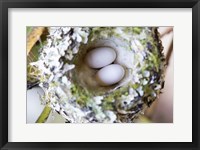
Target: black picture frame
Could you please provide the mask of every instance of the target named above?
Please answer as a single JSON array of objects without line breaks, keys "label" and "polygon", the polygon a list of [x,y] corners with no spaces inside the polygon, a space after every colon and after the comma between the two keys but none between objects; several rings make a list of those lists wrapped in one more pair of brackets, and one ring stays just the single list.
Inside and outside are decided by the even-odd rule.
[{"label": "black picture frame", "polygon": [[[200,79],[199,81],[200,71],[199,67],[200,65],[200,61],[197,59],[200,58],[200,4],[199,0],[100,0],[43,0],[0,0],[0,84],[0,146],[2,150],[11,150],[34,149],[77,149],[143,149],[141,150],[158,148],[161,149],[182,149],[193,150],[200,149],[200,112],[199,91]],[[103,143],[97,142],[90,143],[80,142],[71,143],[53,142],[50,143],[46,142],[8,142],[8,92],[9,88],[8,81],[8,65],[9,67],[8,52],[8,9],[11,8],[192,8],[192,142],[143,142],[145,143],[137,142],[127,142],[119,143],[121,142],[111,143],[107,142]]]}]

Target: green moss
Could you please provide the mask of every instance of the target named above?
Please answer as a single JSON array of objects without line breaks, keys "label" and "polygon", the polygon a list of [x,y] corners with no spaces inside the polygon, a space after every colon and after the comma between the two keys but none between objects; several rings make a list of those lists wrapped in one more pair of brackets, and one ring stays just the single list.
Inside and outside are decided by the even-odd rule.
[{"label": "green moss", "polygon": [[41,72],[35,67],[30,65],[29,63],[27,66],[27,82],[33,83],[37,81],[38,81],[38,76]]},{"label": "green moss", "polygon": [[86,104],[86,99],[79,97],[81,98],[76,99],[77,104],[79,104],[81,106],[86,106],[87,102]]},{"label": "green moss", "polygon": [[133,29],[133,33],[138,34],[140,34],[143,28],[141,27],[134,27]]},{"label": "green moss", "polygon": [[79,105],[84,106],[86,106],[88,101],[91,99],[91,96],[89,92],[85,89],[79,86],[77,85],[79,84],[72,84],[71,88],[71,92],[76,99],[76,101]]},{"label": "green moss", "polygon": [[104,101],[111,102],[113,101],[114,97],[113,95],[109,95],[105,97],[104,100]]},{"label": "green moss", "polygon": [[130,94],[127,92],[126,91],[124,95],[127,96]]},{"label": "green moss", "polygon": [[137,84],[134,84],[131,86],[135,91],[138,87],[139,89],[140,84],[136,83]]},{"label": "green moss", "polygon": [[147,40],[143,39],[141,40],[140,41],[142,45],[147,45]]},{"label": "green moss", "polygon": [[127,34],[133,33],[134,34],[140,34],[143,29],[143,27],[128,27],[124,29],[124,32]]},{"label": "green moss", "polygon": [[104,110],[114,110],[113,103],[105,101],[106,102],[103,102],[102,106]]},{"label": "green moss", "polygon": [[154,66],[155,66],[157,73],[159,70],[159,62],[160,64],[159,60],[158,55],[156,55],[152,54],[150,57],[152,61]]},{"label": "green moss", "polygon": [[152,88],[148,85],[147,85],[145,86],[144,87],[144,92],[150,94],[152,92]]}]

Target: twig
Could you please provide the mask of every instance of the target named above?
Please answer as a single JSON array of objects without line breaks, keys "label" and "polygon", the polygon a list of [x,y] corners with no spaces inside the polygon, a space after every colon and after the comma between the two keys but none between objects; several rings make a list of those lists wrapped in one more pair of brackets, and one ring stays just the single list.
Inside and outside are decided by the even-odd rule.
[{"label": "twig", "polygon": [[47,106],[46,106],[41,114],[37,120],[36,123],[45,123],[48,118],[51,111],[51,108]]}]

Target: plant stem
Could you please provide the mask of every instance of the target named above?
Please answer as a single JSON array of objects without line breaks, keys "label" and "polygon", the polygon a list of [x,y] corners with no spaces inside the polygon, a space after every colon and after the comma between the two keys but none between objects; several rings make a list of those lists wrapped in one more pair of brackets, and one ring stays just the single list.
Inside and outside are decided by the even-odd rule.
[{"label": "plant stem", "polygon": [[36,123],[45,123],[45,122],[49,116],[50,112],[51,112],[51,108],[47,106],[46,106],[41,114],[37,120]]}]

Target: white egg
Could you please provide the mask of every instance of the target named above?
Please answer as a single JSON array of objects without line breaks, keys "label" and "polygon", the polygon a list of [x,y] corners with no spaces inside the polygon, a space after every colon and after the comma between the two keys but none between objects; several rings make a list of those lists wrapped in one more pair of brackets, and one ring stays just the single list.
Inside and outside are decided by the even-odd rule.
[{"label": "white egg", "polygon": [[33,88],[29,90],[27,90],[27,123],[35,123],[42,112],[45,106],[41,104],[40,95],[44,95],[44,91],[39,87],[34,87],[36,88]]},{"label": "white egg", "polygon": [[116,64],[113,64],[109,65],[99,70],[96,75],[97,82],[102,86],[108,86],[118,83],[123,78],[125,74],[125,70],[124,69],[121,65]]},{"label": "white egg", "polygon": [[116,54],[115,50],[109,47],[98,47],[100,48],[96,48],[88,52],[88,54],[86,56],[86,63],[87,63],[89,67],[94,68],[101,68],[110,64],[116,59]]}]

